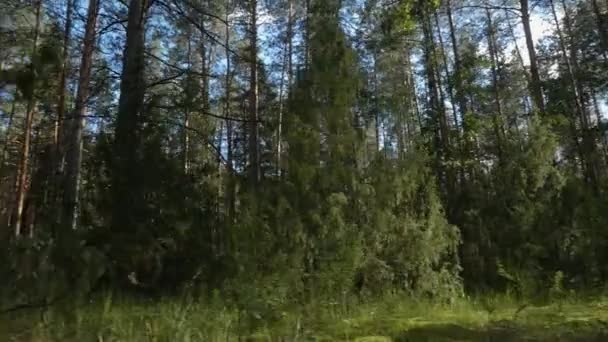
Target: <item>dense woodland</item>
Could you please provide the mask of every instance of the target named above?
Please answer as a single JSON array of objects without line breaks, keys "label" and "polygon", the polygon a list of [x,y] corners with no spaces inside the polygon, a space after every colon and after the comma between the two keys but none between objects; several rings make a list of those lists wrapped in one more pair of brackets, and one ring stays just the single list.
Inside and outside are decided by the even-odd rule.
[{"label": "dense woodland", "polygon": [[146,295],[192,292],[202,296],[216,293],[237,303],[263,298],[265,305],[347,296],[368,298],[394,292],[441,300],[484,291],[509,291],[519,296],[538,295],[558,282],[567,289],[602,289],[608,278],[608,106],[608,1],[602,0],[30,0],[5,0],[0,3],[0,274],[2,298],[13,304],[46,301],[76,292],[89,293],[110,288]]}]

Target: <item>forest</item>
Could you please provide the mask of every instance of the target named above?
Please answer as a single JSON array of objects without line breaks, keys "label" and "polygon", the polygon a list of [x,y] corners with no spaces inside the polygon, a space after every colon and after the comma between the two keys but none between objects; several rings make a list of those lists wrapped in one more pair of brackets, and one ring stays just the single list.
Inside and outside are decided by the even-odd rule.
[{"label": "forest", "polygon": [[3,0],[0,7],[0,339],[10,341],[285,341],[308,340],[398,341],[491,340],[517,341],[530,332],[534,341],[608,341],[608,0]]}]

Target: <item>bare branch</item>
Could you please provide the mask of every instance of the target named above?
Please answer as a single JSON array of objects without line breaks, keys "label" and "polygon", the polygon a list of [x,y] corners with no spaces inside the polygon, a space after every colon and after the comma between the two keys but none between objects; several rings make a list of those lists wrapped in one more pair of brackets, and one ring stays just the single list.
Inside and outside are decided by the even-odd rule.
[{"label": "bare branch", "polygon": [[451,10],[458,11],[458,10],[471,9],[492,10],[509,11],[516,14],[516,15],[521,16],[521,12],[520,8],[507,6],[484,5],[464,5],[462,6],[455,7]]},{"label": "bare branch", "polygon": [[[247,123],[252,121],[251,120],[235,117],[230,117],[224,116],[210,112],[200,111],[202,110],[197,109],[197,112],[203,115],[215,118],[230,121]],[[157,105],[153,105],[150,107],[168,110],[183,109],[179,106],[173,106]],[[263,123],[266,121],[258,119],[257,122],[259,123]]]}]

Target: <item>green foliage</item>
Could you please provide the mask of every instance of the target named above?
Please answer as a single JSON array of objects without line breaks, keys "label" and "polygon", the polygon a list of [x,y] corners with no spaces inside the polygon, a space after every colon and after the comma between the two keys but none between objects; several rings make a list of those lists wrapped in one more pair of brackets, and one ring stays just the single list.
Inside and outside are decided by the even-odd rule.
[{"label": "green foliage", "polygon": [[[390,295],[369,303],[363,303],[349,311],[341,311],[332,306],[319,303],[293,308],[281,307],[275,319],[255,314],[249,320],[247,312],[232,307],[217,297],[204,301],[193,302],[188,296],[172,299],[164,298],[154,302],[123,297],[115,294],[93,296],[89,301],[70,305],[72,313],[51,307],[40,315],[33,312],[4,316],[0,322],[0,338],[7,340],[26,337],[40,341],[124,340],[133,341],[229,341],[243,339],[253,341],[284,340],[349,340],[353,341],[432,340],[450,340],[459,339],[470,341],[525,339],[548,341],[559,339],[588,340],[601,339],[607,334],[603,323],[606,319],[606,297],[575,299],[565,303],[542,306],[529,306],[514,316],[523,303],[504,296],[486,297],[455,301],[448,305],[422,300],[415,301],[402,295]],[[493,310],[489,314],[485,303],[492,303]]]},{"label": "green foliage", "polygon": [[1,288],[0,304],[5,308],[17,307],[30,305],[44,307],[90,294],[98,285],[100,280],[106,273],[108,263],[103,253],[94,247],[88,246],[77,235],[72,238],[58,243],[49,239],[23,240],[13,242],[1,257],[12,262],[3,264],[0,268],[0,275],[11,281]]},{"label": "green foliage", "polygon": [[[63,26],[55,17],[58,2],[43,1],[40,34],[33,34],[34,6],[15,1],[0,6],[16,24],[0,37],[2,64],[0,88],[1,104],[0,221],[2,298],[9,298],[7,305],[53,301],[66,293],[89,294],[101,288],[152,298],[187,293],[186,302],[202,300],[208,311],[167,301],[156,307],[125,298],[125,307],[113,312],[113,297],[103,298],[103,308],[45,320],[94,332],[79,339],[207,339],[254,331],[260,339],[273,328],[302,334],[301,323],[332,337],[352,339],[358,328],[377,335],[376,316],[354,310],[383,310],[407,317],[394,326],[380,321],[396,336],[415,325],[433,299],[432,313],[450,323],[460,313],[467,323],[489,324],[488,317],[520,316],[528,298],[560,299],[574,289],[603,287],[608,276],[608,185],[602,99],[606,97],[606,51],[602,44],[603,4],[599,12],[585,1],[564,12],[562,36],[550,33],[537,47],[546,111],[535,114],[531,104],[529,67],[512,47],[511,18],[490,3],[465,5],[434,0],[298,1],[256,1],[270,28],[256,37],[239,23],[250,10],[248,2],[198,1],[181,3],[179,14],[154,1],[145,21],[126,28],[139,29],[145,42],[133,52],[133,70],[117,71],[124,36],[107,15],[99,17],[99,45],[95,49],[86,114],[76,232],[56,224],[64,185],[61,124],[58,120],[61,69],[68,64],[65,114],[72,112],[71,92],[76,88],[81,41],[72,37],[63,61]],[[30,236],[13,237],[15,185],[21,174],[23,143],[30,136],[23,221]],[[246,175],[251,166],[251,123],[246,117],[255,96],[258,107],[261,181],[252,185]],[[501,292],[478,303],[462,303],[465,289],[472,293]],[[118,88],[132,83],[123,99],[135,100],[117,116]],[[39,326],[41,338],[65,339],[64,332]],[[124,13],[122,2],[102,3],[101,13]],[[257,40],[258,60],[249,60],[252,39]],[[486,8],[496,30],[491,33],[481,11]],[[31,131],[23,123],[28,108],[34,116]],[[251,87],[251,68],[258,68],[257,90]],[[401,302],[394,305],[365,302],[380,298]],[[561,55],[560,42],[566,46],[570,68]],[[96,327],[96,318],[109,322],[108,327]],[[294,18],[282,17],[291,4]],[[485,56],[492,40],[494,56]]]},{"label": "green foliage", "polygon": [[392,286],[418,294],[426,294],[438,297],[444,296],[449,297],[460,295],[457,249],[460,240],[458,230],[446,222],[432,179],[432,174],[419,157],[412,155],[404,160],[396,162],[380,158],[368,168],[368,182],[370,186],[361,200],[365,219],[365,228],[366,263],[363,273],[366,291],[384,291]]}]

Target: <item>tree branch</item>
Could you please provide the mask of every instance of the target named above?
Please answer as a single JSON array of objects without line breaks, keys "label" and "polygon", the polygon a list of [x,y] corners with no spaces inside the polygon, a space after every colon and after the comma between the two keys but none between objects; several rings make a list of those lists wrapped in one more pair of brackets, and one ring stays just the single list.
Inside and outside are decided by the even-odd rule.
[{"label": "tree branch", "polygon": [[521,11],[519,8],[515,7],[506,6],[484,5],[462,5],[464,6],[453,7],[452,10],[455,11],[467,9],[473,9],[492,10],[509,11],[516,14],[517,16],[521,16]]}]

